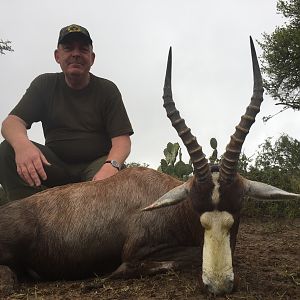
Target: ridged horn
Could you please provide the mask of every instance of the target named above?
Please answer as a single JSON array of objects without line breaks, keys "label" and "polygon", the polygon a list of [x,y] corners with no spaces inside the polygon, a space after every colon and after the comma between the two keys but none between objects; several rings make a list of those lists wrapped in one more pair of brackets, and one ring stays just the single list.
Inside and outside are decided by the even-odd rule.
[{"label": "ridged horn", "polygon": [[255,121],[255,117],[260,110],[260,106],[263,100],[263,91],[262,78],[255,49],[252,39],[250,35],[250,41],[252,61],[253,71],[254,84],[253,89],[253,96],[252,94],[250,105],[247,107],[246,112],[241,118],[240,123],[235,127],[236,129],[235,133],[232,135],[229,143],[226,148],[226,152],[223,156],[220,166],[220,172],[221,180],[225,181],[230,182],[232,181],[237,172],[237,166],[242,146],[249,131],[252,125]]},{"label": "ridged horn", "polygon": [[170,46],[169,52],[164,87],[164,91],[163,96],[164,104],[162,105],[166,108],[167,115],[176,131],[186,147],[191,159],[191,161],[194,167],[194,173],[199,181],[205,181],[211,174],[208,162],[202,150],[202,148],[197,142],[196,138],[191,134],[191,130],[185,125],[185,120],[181,118],[179,111],[176,109],[172,94],[171,83],[172,54],[172,49]]}]

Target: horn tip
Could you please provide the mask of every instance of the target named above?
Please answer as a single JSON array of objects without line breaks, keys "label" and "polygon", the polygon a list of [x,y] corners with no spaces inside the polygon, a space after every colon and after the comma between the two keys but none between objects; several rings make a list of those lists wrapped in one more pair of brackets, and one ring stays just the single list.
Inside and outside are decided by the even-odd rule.
[{"label": "horn tip", "polygon": [[169,61],[172,60],[172,46],[169,47],[168,59]]},{"label": "horn tip", "polygon": [[141,209],[141,211],[148,211],[153,210],[157,207],[153,204],[150,205]]}]

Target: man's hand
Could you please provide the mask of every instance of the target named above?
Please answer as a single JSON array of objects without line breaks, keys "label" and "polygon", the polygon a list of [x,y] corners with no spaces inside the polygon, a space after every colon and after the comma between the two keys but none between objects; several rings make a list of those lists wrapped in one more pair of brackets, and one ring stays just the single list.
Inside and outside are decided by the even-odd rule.
[{"label": "man's hand", "polygon": [[32,142],[28,140],[29,141],[24,141],[18,145],[15,149],[15,159],[17,168],[17,172],[22,179],[31,186],[41,186],[41,179],[46,181],[47,177],[43,165],[50,165],[50,164],[42,153]]},{"label": "man's hand", "polygon": [[[123,136],[119,136],[112,138],[111,143],[112,141],[112,147],[106,159],[107,160],[116,160],[121,164],[123,163],[128,156],[130,152],[131,146],[131,141],[129,135],[121,135]],[[92,180],[94,181],[97,180],[102,180],[118,173],[118,170],[109,163],[104,163],[104,164],[101,168],[95,175]]]},{"label": "man's hand", "polygon": [[109,163],[105,163],[101,168],[95,175],[92,180],[94,181],[101,180],[105,179],[114,175],[119,172],[118,171],[118,170]]},{"label": "man's hand", "polygon": [[46,180],[47,176],[44,170],[43,165],[50,165],[50,164],[39,149],[28,139],[27,134],[27,126],[26,122],[22,119],[15,115],[10,115],[3,121],[1,131],[3,136],[9,143],[13,148],[15,152],[15,159],[17,168],[17,172],[22,179],[31,186],[41,186],[41,179]]}]

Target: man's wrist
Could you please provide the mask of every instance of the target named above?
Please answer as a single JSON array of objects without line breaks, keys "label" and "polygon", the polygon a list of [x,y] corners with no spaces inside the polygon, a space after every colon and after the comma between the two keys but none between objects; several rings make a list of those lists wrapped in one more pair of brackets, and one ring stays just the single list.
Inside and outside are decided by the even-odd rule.
[{"label": "man's wrist", "polygon": [[114,160],[106,160],[104,164],[108,163],[119,171],[120,171],[122,166],[118,161]]}]

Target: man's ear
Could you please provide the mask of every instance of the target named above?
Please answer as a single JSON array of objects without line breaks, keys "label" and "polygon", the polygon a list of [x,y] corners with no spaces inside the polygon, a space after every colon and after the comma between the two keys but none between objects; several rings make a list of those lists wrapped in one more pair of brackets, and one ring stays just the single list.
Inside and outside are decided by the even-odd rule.
[{"label": "man's ear", "polygon": [[96,56],[94,52],[92,52],[92,65],[93,65],[95,60],[95,56]]},{"label": "man's ear", "polygon": [[54,52],[54,56],[57,63],[60,63],[60,61],[58,49],[57,48]]}]

